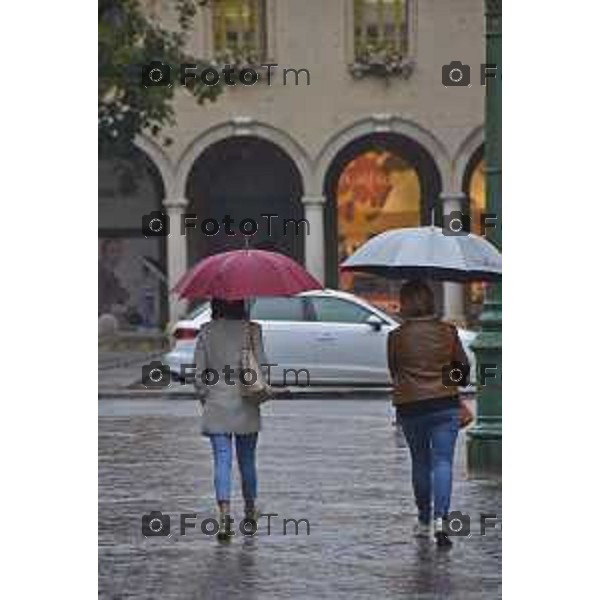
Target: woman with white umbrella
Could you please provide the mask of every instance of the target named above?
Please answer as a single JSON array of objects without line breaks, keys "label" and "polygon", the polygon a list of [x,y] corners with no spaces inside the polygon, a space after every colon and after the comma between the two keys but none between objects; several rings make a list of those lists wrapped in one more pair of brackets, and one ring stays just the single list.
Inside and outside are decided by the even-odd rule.
[{"label": "woman with white umbrella", "polygon": [[[403,285],[400,292],[401,312],[404,321],[402,326],[392,331],[388,338],[388,363],[394,387],[394,398],[397,420],[401,425],[410,450],[412,462],[412,483],[418,514],[415,531],[418,536],[430,536],[433,516],[434,536],[438,546],[452,546],[443,528],[443,523],[449,512],[451,495],[454,450],[460,423],[460,403],[457,385],[470,367],[455,326],[440,320],[434,314],[434,298],[431,289],[422,281],[414,280]],[[451,372],[459,363],[462,367],[456,371],[458,377],[452,377]]]},{"label": "woman with white umbrella", "polygon": [[416,534],[430,536],[432,521],[437,545],[448,547],[452,545],[443,525],[449,511],[452,486],[452,467],[456,440],[459,428],[468,424],[473,417],[459,398],[458,387],[468,384],[469,363],[455,326],[442,321],[434,315],[433,293],[423,279],[467,282],[472,281],[499,281],[501,277],[501,255],[497,248],[481,236],[432,226],[389,230],[369,240],[342,264],[342,270],[363,272],[399,280],[411,279],[401,287],[400,296],[403,324],[388,335],[388,363],[394,387],[394,404],[410,450],[412,462],[412,481],[418,514]]}]

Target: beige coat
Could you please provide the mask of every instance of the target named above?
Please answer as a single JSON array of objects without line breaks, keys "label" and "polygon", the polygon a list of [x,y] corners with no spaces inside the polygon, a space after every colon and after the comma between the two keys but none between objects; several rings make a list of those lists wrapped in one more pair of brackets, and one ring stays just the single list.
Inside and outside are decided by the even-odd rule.
[{"label": "beige coat", "polygon": [[[257,323],[239,320],[217,319],[203,325],[200,329],[195,352],[195,362],[196,368],[195,385],[204,408],[202,423],[202,429],[205,434],[218,433],[232,433],[241,434],[258,432],[260,428],[260,410],[258,404],[241,396],[241,383],[239,379],[241,360],[241,353],[245,331],[249,326],[256,357],[258,364],[266,364],[261,328]],[[206,369],[215,369],[218,374],[217,384],[209,385],[203,380],[202,374]],[[233,385],[228,384],[223,369],[227,364],[233,371],[229,378]],[[215,377],[214,373],[208,373],[208,382],[212,383]],[[262,369],[266,377],[267,371]]]}]

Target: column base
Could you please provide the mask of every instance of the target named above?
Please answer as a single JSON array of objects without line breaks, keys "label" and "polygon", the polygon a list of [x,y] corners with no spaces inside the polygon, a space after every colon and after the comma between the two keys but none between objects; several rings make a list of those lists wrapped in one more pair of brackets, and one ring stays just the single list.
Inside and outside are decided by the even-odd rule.
[{"label": "column base", "polygon": [[467,447],[467,463],[469,475],[476,477],[501,477],[502,471],[502,434],[501,429],[491,428],[475,428],[468,432]]}]

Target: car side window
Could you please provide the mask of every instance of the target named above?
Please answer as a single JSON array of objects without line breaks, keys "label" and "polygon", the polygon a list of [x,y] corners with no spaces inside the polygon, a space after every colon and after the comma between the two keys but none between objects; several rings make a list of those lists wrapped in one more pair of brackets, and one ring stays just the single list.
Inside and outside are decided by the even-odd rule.
[{"label": "car side window", "polygon": [[250,318],[258,320],[291,321],[304,321],[304,302],[302,297],[260,297],[255,300],[250,309]]},{"label": "car side window", "polygon": [[314,310],[315,320],[322,322],[361,323],[365,323],[370,316],[374,314],[367,309],[357,304],[341,299],[335,298],[314,296],[309,298]]}]

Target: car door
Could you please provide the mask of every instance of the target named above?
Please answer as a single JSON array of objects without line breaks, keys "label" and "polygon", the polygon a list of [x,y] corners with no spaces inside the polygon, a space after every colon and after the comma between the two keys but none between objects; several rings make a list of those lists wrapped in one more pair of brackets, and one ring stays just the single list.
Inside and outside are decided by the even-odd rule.
[{"label": "car door", "polygon": [[[348,299],[322,295],[306,296],[311,304],[314,321],[318,330],[315,337],[317,349],[315,355],[325,378],[332,383],[350,384],[357,383],[380,385],[389,385],[390,381],[387,363],[387,334],[397,325],[383,319],[363,305]],[[375,323],[369,323],[369,319],[380,322],[379,328]]]},{"label": "car door", "polygon": [[[278,385],[285,383],[289,385],[296,385],[296,378],[294,373],[298,372],[298,385],[304,385],[309,383],[310,374],[315,365],[311,345],[311,339],[306,330],[307,320],[307,303],[305,298],[298,296],[292,297],[258,297],[250,307],[250,318],[262,326],[265,351],[269,363],[277,363],[271,369],[271,383]],[[287,374],[284,382],[284,373],[287,369]],[[302,372],[301,369],[306,369],[309,373]]]}]

